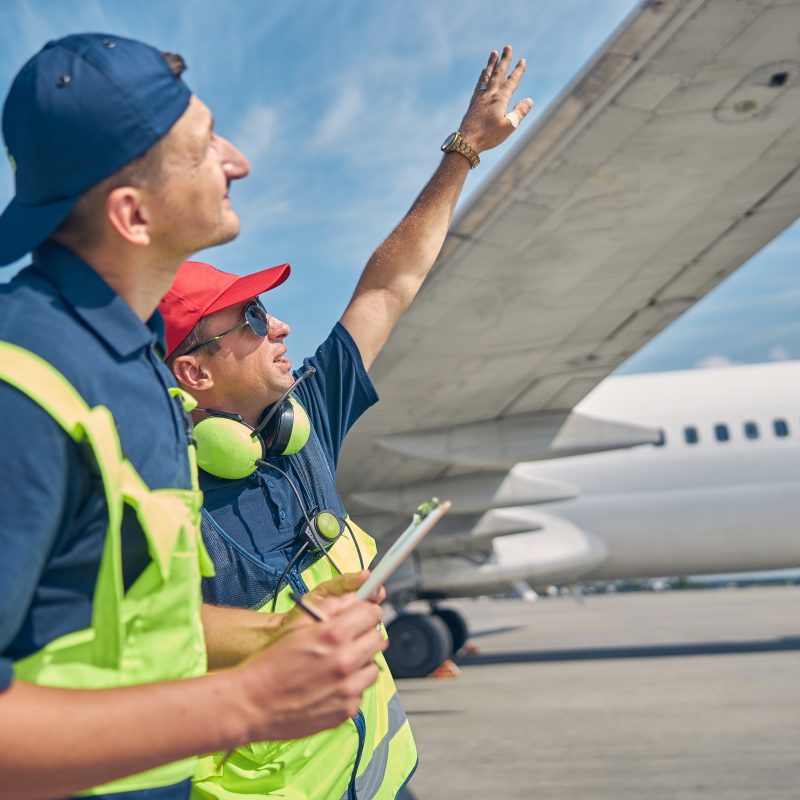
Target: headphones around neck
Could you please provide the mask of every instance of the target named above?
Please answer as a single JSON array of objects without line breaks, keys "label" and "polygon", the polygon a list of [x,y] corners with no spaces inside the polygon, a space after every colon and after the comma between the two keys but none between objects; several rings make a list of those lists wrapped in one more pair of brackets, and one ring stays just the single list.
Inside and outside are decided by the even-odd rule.
[{"label": "headphones around neck", "polygon": [[306,443],[310,435],[311,427],[309,418],[304,408],[291,394],[301,382],[317,372],[313,367],[308,367],[270,409],[256,428],[252,427],[238,414],[211,409],[199,409],[210,415],[194,426],[193,436],[196,443],[197,461],[199,467],[215,477],[234,480],[245,478],[253,474],[260,463],[267,459],[297,453]]},{"label": "headphones around neck", "polygon": [[305,523],[301,532],[302,544],[287,564],[278,581],[271,608],[275,610],[278,592],[289,571],[309,549],[313,552],[322,552],[338,574],[342,572],[328,551],[348,528],[362,568],[364,563],[358,542],[348,522],[330,510],[324,509],[314,513],[308,510],[294,482],[285,472],[267,459],[294,454],[304,447],[310,437],[311,427],[310,420],[304,408],[291,394],[302,381],[315,374],[315,368],[309,366],[271,407],[257,427],[251,426],[238,414],[212,409],[197,408],[209,415],[194,426],[193,435],[196,445],[197,464],[201,469],[218,478],[236,480],[248,477],[254,473],[260,465],[276,471],[287,480],[301,507]]}]

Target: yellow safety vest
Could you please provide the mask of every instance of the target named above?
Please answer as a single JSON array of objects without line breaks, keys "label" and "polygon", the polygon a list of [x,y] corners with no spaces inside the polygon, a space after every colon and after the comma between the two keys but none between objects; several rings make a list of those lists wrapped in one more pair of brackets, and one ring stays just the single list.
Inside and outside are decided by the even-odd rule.
[{"label": "yellow safety vest", "polygon": [[[364,692],[359,715],[335,728],[304,738],[290,741],[254,743],[237,749],[229,757],[221,753],[199,759],[192,800],[238,800],[255,797],[279,797],[285,800],[393,800],[414,772],[417,762],[417,753],[412,733],[388,666],[381,654],[378,658],[382,670],[375,684]],[[349,530],[345,532],[330,549],[331,557],[344,572],[358,572],[362,568]],[[329,561],[323,556],[302,573],[303,581],[310,590],[336,575]],[[370,564],[376,553],[375,540],[348,519],[366,565]],[[292,587],[287,586],[278,595],[276,611],[287,611],[294,605],[289,596]],[[272,608],[269,602],[263,610],[268,611]]]},{"label": "yellow safety vest", "polygon": [[[193,489],[149,489],[122,452],[111,411],[101,405],[91,409],[71,384],[56,369],[35,354],[9,343],[0,342],[0,379],[19,389],[48,412],[74,441],[87,443],[91,450],[103,482],[108,511],[108,525],[94,594],[91,627],[58,637],[38,651],[14,663],[15,678],[51,687],[90,689],[117,687],[198,676],[206,672],[207,660],[201,617],[200,575],[213,575],[213,568],[199,535],[199,512],[203,498],[198,488],[193,446],[189,450]],[[197,758],[191,757],[81,792],[90,795],[164,787],[185,780],[193,775]],[[151,561],[126,593],[124,589],[121,547],[121,523],[125,505],[133,508],[146,538]]]}]

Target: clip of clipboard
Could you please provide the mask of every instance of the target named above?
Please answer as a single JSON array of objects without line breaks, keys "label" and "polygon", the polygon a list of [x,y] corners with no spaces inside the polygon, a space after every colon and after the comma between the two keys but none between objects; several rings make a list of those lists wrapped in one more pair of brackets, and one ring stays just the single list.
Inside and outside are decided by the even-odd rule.
[{"label": "clip of clipboard", "polygon": [[390,576],[451,507],[452,503],[448,501],[441,502],[435,497],[419,506],[413,515],[411,523],[392,545],[372,571],[370,576],[367,580],[356,592],[356,597],[360,600],[364,600],[370,597]]}]

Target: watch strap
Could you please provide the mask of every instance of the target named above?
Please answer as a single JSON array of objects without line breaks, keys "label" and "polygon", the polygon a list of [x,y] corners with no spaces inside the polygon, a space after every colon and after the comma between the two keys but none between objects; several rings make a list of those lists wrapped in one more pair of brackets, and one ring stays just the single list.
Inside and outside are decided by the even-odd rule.
[{"label": "watch strap", "polygon": [[480,158],[473,148],[469,145],[460,133],[456,132],[454,139],[444,151],[447,152],[456,152],[461,154],[469,161],[471,170],[476,168],[480,162]]}]

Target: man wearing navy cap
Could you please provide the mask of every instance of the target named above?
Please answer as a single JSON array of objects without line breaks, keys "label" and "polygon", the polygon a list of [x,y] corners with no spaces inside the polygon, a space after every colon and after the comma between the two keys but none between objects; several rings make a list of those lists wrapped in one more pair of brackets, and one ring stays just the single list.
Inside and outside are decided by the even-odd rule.
[{"label": "man wearing navy cap", "polygon": [[[296,738],[336,725],[356,712],[362,693],[378,677],[374,656],[386,646],[376,628],[381,610],[350,595],[314,598],[328,620],[317,624],[294,615],[277,631],[251,630],[249,652],[272,645],[234,667],[206,676],[206,645],[200,607],[200,577],[214,571],[197,535],[199,498],[183,399],[163,363],[163,327],[156,309],[181,262],[196,250],[234,238],[240,226],[227,194],[230,183],[248,174],[249,164],[237,149],[214,132],[211,113],[181,81],[182,59],[120,37],[85,33],[51,42],[22,68],[11,87],[4,107],[3,132],[16,181],[16,196],[0,218],[0,265],[33,253],[32,263],[0,291],[0,503],[4,515],[0,536],[0,781],[4,798],[61,798],[79,793],[130,800],[186,800],[196,753],[230,749],[253,740]],[[364,577],[342,579],[331,591],[351,592]],[[220,660],[210,639],[209,656]]]}]

